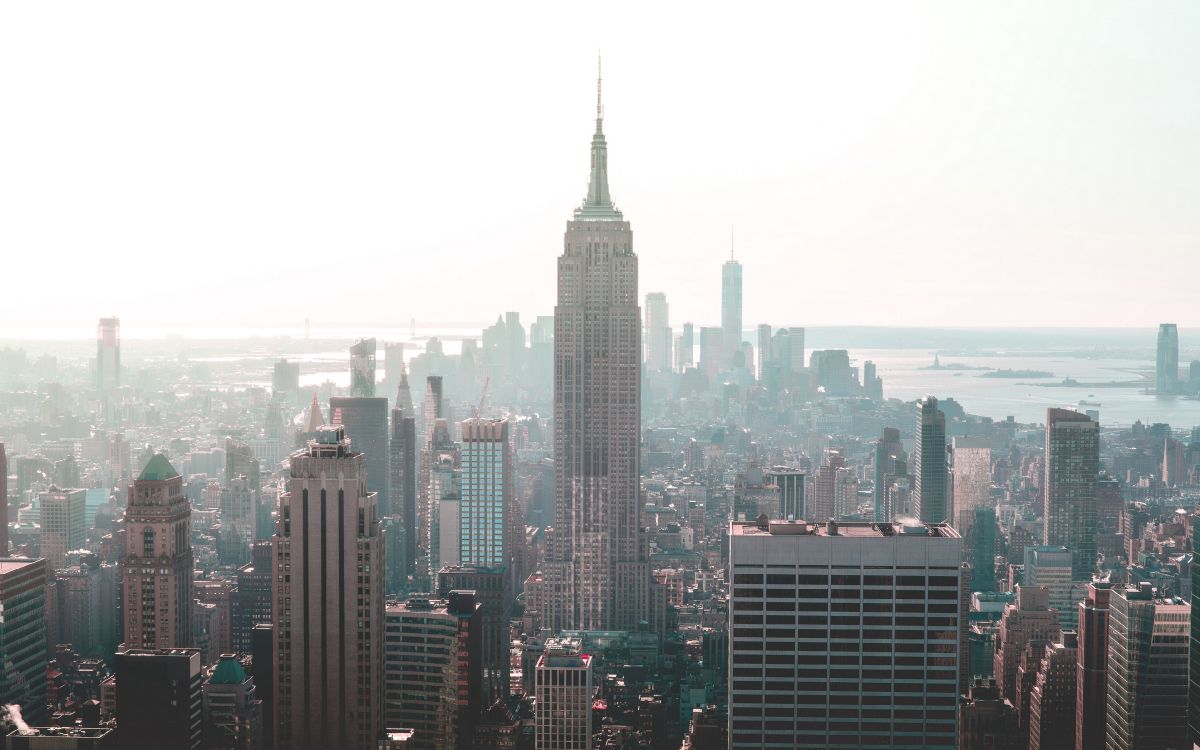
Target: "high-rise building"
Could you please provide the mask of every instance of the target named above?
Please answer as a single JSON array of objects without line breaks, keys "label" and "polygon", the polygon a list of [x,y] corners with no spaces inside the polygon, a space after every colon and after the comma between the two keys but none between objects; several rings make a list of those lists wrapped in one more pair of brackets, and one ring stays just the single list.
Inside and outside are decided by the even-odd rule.
[{"label": "high-rise building", "polygon": [[60,489],[53,487],[39,494],[41,538],[41,554],[46,558],[49,569],[54,570],[65,567],[68,552],[84,548],[86,540],[85,509],[86,489]]},{"label": "high-rise building", "polygon": [[412,401],[407,396],[407,375],[404,373],[397,398],[397,406],[392,411],[391,419],[390,460],[390,479],[389,488],[392,494],[391,510],[393,515],[399,515],[405,536],[403,568],[406,573],[413,570],[417,551],[417,451],[416,420],[412,410]]},{"label": "high-rise building", "polygon": [[359,339],[350,349],[350,392],[352,397],[365,398],[375,397],[377,340],[373,338]]},{"label": "high-rise building", "polygon": [[1048,645],[1042,657],[1031,693],[1029,729],[1029,750],[1066,750],[1075,746],[1076,717],[1075,712],[1078,642],[1077,633],[1065,630],[1058,641]]},{"label": "high-rise building", "polygon": [[1110,600],[1106,733],[1106,750],[1139,750],[1143,748],[1182,748],[1188,745],[1187,707],[1190,605],[1179,598],[1159,599],[1150,582],[1143,582],[1138,587],[1114,587]]},{"label": "high-rise building", "polygon": [[912,500],[914,511],[923,523],[938,523],[947,521],[950,517],[948,490],[948,472],[946,448],[946,424],[945,415],[938,407],[937,398],[928,396],[918,402],[915,437]]},{"label": "high-rise building", "polygon": [[805,485],[806,477],[805,473],[797,469],[779,466],[775,467],[764,473],[765,479],[779,489],[779,518],[785,520],[800,520],[804,518],[805,508]]},{"label": "high-rise building", "polygon": [[969,686],[966,698],[959,703],[959,750],[1024,750],[1024,744],[1019,742],[1018,722],[1015,709],[1010,702],[1006,701],[994,679],[987,679],[976,677]]},{"label": "high-rise building", "polygon": [[724,355],[723,330],[718,327],[701,327],[699,341],[700,350],[699,357],[699,367],[706,377],[711,378],[720,373],[727,365]]},{"label": "high-rise building", "polygon": [[679,351],[676,359],[679,371],[684,372],[694,366],[694,350],[695,346],[694,333],[694,327],[692,323],[687,322],[682,325],[679,343]]},{"label": "high-rise building", "polygon": [[535,747],[540,748],[554,748],[558,750],[590,750],[592,743],[593,656],[582,652],[580,641],[575,638],[548,639],[535,668]]},{"label": "high-rise building", "polygon": [[1091,581],[1096,564],[1096,485],[1099,469],[1099,424],[1083,414],[1065,409],[1047,409],[1043,489],[1045,501],[1044,545],[1065,546],[1072,553],[1072,579],[1081,582]]},{"label": "high-rise building", "polygon": [[432,437],[427,449],[430,464],[427,495],[430,501],[427,516],[429,520],[429,534],[424,547],[428,552],[429,571],[434,575],[442,566],[459,564],[460,524],[461,455],[460,446],[452,441],[447,420],[439,418],[435,424]]},{"label": "high-rise building", "polygon": [[118,317],[100,318],[97,330],[97,346],[96,379],[97,389],[102,395],[120,387],[121,374],[120,353],[120,322]]},{"label": "high-rise building", "polygon": [[825,389],[826,394],[832,396],[849,396],[855,392],[855,382],[849,359],[848,351],[843,349],[835,350],[818,350],[811,353],[810,360],[810,367],[814,374],[816,384]]},{"label": "high-rise building", "polygon": [[[1200,744],[1200,555],[1193,554],[1190,571],[1193,583],[1190,596],[1191,614],[1189,648],[1189,701],[1188,718],[1190,739],[1195,744]],[[1193,540],[1200,539],[1200,514],[1193,513],[1190,518],[1192,536]],[[1196,436],[1194,432],[1194,444]]]},{"label": "high-rise building", "polygon": [[511,523],[516,512],[515,503],[512,459],[508,420],[475,418],[461,422],[460,429],[462,438],[460,488],[459,561],[462,565],[486,567],[505,567],[511,564],[511,554],[508,543],[512,535]]},{"label": "high-rise building", "polygon": [[249,559],[250,547],[256,536],[258,508],[258,497],[248,478],[241,476],[236,476],[220,492],[221,543],[219,549],[224,560],[234,564],[243,564]]},{"label": "high-rise building", "polygon": [[1107,689],[1107,665],[1109,610],[1111,588],[1108,582],[1094,582],[1089,584],[1087,598],[1077,605],[1079,646],[1077,654],[1076,675],[1075,750],[1087,750],[1104,747],[1106,728]]},{"label": "high-rise building", "polygon": [[435,600],[426,595],[412,595],[404,603],[389,603],[386,608],[383,664],[385,693],[384,708],[385,723],[388,728],[401,727],[413,729],[412,746],[415,750],[455,750],[459,737],[465,743],[470,741],[470,724],[481,707],[477,701],[480,685],[479,607],[472,592],[455,591],[447,600]]},{"label": "high-rise building", "polygon": [[231,642],[233,651],[240,654],[252,653],[254,628],[260,624],[272,623],[272,546],[269,541],[255,542],[251,548],[251,561],[237,569],[236,588],[230,593]]},{"label": "high-rise building", "polygon": [[1072,580],[1072,555],[1066,548],[1043,545],[1031,545],[1024,548],[1024,584],[1030,587],[1040,586],[1047,589],[1049,596],[1049,606],[1058,611],[1062,629],[1073,629],[1077,626],[1078,618],[1076,606],[1078,602],[1074,595]]},{"label": "high-rise building", "polygon": [[139,649],[117,652],[115,659],[116,687],[116,715],[122,748],[153,748],[165,750],[199,750],[202,746],[202,693],[203,669],[199,650],[191,648]]},{"label": "high-rise building", "polygon": [[998,533],[995,508],[990,505],[976,508],[969,541],[964,540],[964,546],[970,546],[968,558],[972,569],[972,585],[974,591],[987,592],[996,592],[996,578],[995,561]]},{"label": "high-rise building", "polygon": [[638,259],[633,250],[631,226],[614,205],[609,194],[606,146],[598,84],[596,127],[591,146],[591,171],[587,197],[567,224],[562,255],[558,259],[558,283],[555,319],[554,457],[556,506],[553,533],[548,534],[544,581],[547,591],[544,624],[553,629],[636,629],[639,622],[650,619],[651,580],[646,539],[640,520],[639,481],[641,360]]},{"label": "high-rise building", "polygon": [[875,521],[880,522],[891,522],[895,517],[896,511],[888,501],[889,496],[888,488],[897,477],[907,476],[907,454],[904,450],[898,428],[885,427],[881,437],[876,443],[874,466],[874,487]]},{"label": "high-rise building", "polygon": [[1018,671],[1022,658],[1030,647],[1039,650],[1057,638],[1061,631],[1058,612],[1049,606],[1049,591],[1042,587],[1021,586],[1017,584],[1014,602],[1006,605],[996,637],[994,656],[994,672],[997,684],[1006,699],[1019,709],[1028,705],[1028,694],[1022,692],[1022,685],[1018,677]]},{"label": "high-rise building", "polygon": [[130,649],[177,649],[192,646],[193,555],[190,545],[190,504],[183,490],[183,479],[162,453],[153,456],[129,489],[125,519],[126,555],[122,562],[124,630],[124,645]]},{"label": "high-rise building", "polygon": [[722,347],[723,355],[721,365],[728,366],[727,360],[741,349],[742,337],[742,265],[732,257],[722,265],[722,286],[721,309]]},{"label": "high-rise building", "polygon": [[646,294],[645,303],[645,362],[648,369],[666,372],[671,370],[671,357],[672,335],[669,320],[669,309],[665,294],[660,292]]},{"label": "high-rise building", "polygon": [[275,619],[274,674],[278,750],[340,747],[372,750],[382,728],[383,553],[376,493],[368,491],[365,455],[354,450],[342,426],[324,426],[304,449],[291,455],[287,491],[280,497],[280,517],[273,540],[274,566],[273,610]]},{"label": "high-rise building", "polygon": [[49,658],[46,633],[47,565],[45,559],[4,558],[0,559],[0,663],[0,706],[14,704],[21,706],[25,720],[33,726],[44,724],[47,717],[47,692],[46,669]]},{"label": "high-rise building", "polygon": [[1156,369],[1156,391],[1160,394],[1173,394],[1179,391],[1178,343],[1178,332],[1176,324],[1170,323],[1162,323],[1159,328],[1157,340]]},{"label": "high-rise building", "polygon": [[448,601],[454,591],[474,591],[474,600],[479,606],[479,670],[481,683],[482,705],[487,706],[509,695],[510,626],[513,597],[512,579],[507,568],[501,567],[462,566],[442,567],[437,576],[439,597]]},{"label": "high-rise building", "polygon": [[273,396],[285,398],[291,400],[294,406],[300,406],[297,400],[300,388],[299,382],[300,370],[300,362],[290,362],[286,359],[281,359],[273,365],[272,386]]},{"label": "high-rise building", "polygon": [[346,435],[358,451],[365,455],[368,491],[376,493],[380,517],[390,515],[390,464],[388,410],[388,401],[386,397],[333,397],[329,400],[330,424],[344,426]]},{"label": "high-rise building", "polygon": [[203,723],[206,748],[234,748],[250,750],[263,750],[262,739],[262,700],[258,697],[254,678],[247,674],[238,656],[233,654],[223,654],[202,685]]},{"label": "high-rise building", "polygon": [[955,747],[959,668],[960,612],[961,571],[958,534],[948,525],[901,526],[866,522],[814,524],[770,520],[764,524],[735,522],[730,527],[730,570],[732,578],[729,606],[731,680],[728,691],[730,749],[778,747]]},{"label": "high-rise building", "polygon": [[7,461],[4,443],[0,441],[0,557],[7,556],[9,547],[8,536],[8,472]]},{"label": "high-rise building", "polygon": [[977,508],[991,506],[991,443],[989,438],[974,436],[955,436],[952,444],[954,525],[964,539],[967,555],[971,552],[971,529]]}]

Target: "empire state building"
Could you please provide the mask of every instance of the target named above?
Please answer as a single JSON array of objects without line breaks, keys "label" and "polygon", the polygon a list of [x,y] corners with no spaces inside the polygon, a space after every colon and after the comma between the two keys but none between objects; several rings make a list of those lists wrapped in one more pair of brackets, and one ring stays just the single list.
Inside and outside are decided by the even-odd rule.
[{"label": "empire state building", "polygon": [[595,130],[591,145],[591,166],[587,197],[567,223],[562,254],[558,257],[557,298],[554,321],[554,419],[555,515],[544,566],[543,625],[555,629],[635,629],[641,620],[651,620],[651,583],[646,538],[640,524],[639,479],[640,385],[640,309],[638,303],[638,260],[632,249],[632,229],[610,198],[607,174],[607,152],[598,79]]}]

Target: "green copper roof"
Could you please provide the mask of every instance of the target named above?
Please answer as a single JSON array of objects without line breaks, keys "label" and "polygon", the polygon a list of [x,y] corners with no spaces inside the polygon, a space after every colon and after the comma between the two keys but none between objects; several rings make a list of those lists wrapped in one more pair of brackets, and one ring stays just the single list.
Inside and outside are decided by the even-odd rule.
[{"label": "green copper roof", "polygon": [[138,477],[139,481],[165,481],[180,476],[168,460],[163,454],[159,453],[154,455]]},{"label": "green copper roof", "polygon": [[237,658],[231,655],[222,655],[210,678],[210,683],[215,684],[242,684],[246,679],[246,673]]}]

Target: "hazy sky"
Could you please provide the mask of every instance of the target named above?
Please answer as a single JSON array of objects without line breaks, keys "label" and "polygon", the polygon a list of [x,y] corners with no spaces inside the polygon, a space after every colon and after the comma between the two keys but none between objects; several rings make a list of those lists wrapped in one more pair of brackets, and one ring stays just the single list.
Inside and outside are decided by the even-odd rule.
[{"label": "hazy sky", "polygon": [[510,4],[376,3],[11,2],[0,5],[0,333],[17,334],[36,321],[78,327],[86,337],[101,314],[119,314],[127,327],[205,323],[270,327],[343,324],[406,325],[409,320],[478,322],[511,308],[529,317],[553,311],[555,268],[566,220],[585,193],[594,106],[596,53],[602,47],[612,194],[633,226],[643,291],[665,291],[673,321],[718,322],[720,264],[729,257],[731,224],[745,276],[745,324],[988,325],[1200,325],[1200,2],[1079,2],[745,4],[557,3],[520,10]]}]

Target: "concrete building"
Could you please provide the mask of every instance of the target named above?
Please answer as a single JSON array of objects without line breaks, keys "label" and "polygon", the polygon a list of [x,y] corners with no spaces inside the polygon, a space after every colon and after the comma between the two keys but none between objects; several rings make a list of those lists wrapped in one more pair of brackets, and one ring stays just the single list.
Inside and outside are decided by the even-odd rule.
[{"label": "concrete building", "polygon": [[44,724],[47,718],[46,707],[47,688],[46,667],[49,657],[46,635],[46,606],[47,564],[45,559],[0,558],[0,666],[0,705],[16,704],[22,707],[25,720],[32,725]]},{"label": "concrete building", "polygon": [[1096,565],[1096,537],[1097,533],[1096,486],[1099,469],[1099,424],[1085,415],[1071,410],[1052,408],[1047,410],[1043,485],[1045,504],[1044,544],[1065,547],[1072,553],[1072,579],[1079,582],[1091,581]]},{"label": "concrete building", "polygon": [[918,401],[915,435],[912,501],[914,511],[923,523],[941,523],[950,519],[951,513],[948,491],[948,470],[946,450],[946,422],[944,413],[939,409],[937,399],[930,395]]},{"label": "concrete building", "polygon": [[[862,522],[815,524],[773,521],[762,524],[735,522],[729,527],[732,586],[729,604],[730,651],[729,718],[730,748],[803,747],[955,747],[959,666],[961,572],[959,535],[948,525],[903,526]],[[871,710],[847,712],[846,706],[865,706]]]},{"label": "concrete building", "polygon": [[644,332],[645,348],[645,362],[647,369],[654,371],[671,372],[671,362],[672,332],[669,320],[669,309],[665,294],[658,292],[646,294],[645,303],[645,328]]},{"label": "concrete building", "polygon": [[1079,647],[1077,653],[1076,675],[1075,750],[1086,750],[1103,747],[1106,733],[1107,685],[1107,662],[1110,594],[1112,589],[1107,582],[1094,582],[1088,586],[1086,599],[1078,604],[1078,637]]},{"label": "concrete building", "polygon": [[273,543],[275,579],[273,583],[274,645],[273,683],[275,687],[276,747],[300,750],[335,747],[371,750],[384,726],[382,718],[383,553],[376,493],[368,491],[365,455],[354,451],[343,427],[328,425],[317,430],[317,437],[291,456],[287,491],[280,497],[280,517]]},{"label": "concrete building", "polygon": [[116,694],[116,716],[122,748],[153,748],[164,750],[199,750],[202,746],[202,691],[203,671],[199,650],[188,648],[166,649],[131,649],[118,653],[115,658]]},{"label": "concrete building", "polygon": [[334,397],[329,400],[330,424],[343,426],[347,437],[365,458],[368,491],[376,494],[380,518],[391,515],[390,502],[390,465],[388,410],[388,400],[384,397]]},{"label": "concrete building", "polygon": [[1140,750],[1144,748],[1182,748],[1188,745],[1187,707],[1188,699],[1188,654],[1190,623],[1190,605],[1179,598],[1160,599],[1149,582],[1136,587],[1113,588],[1110,600],[1106,734],[1106,750]]},{"label": "concrete building", "polygon": [[638,259],[632,248],[632,229],[609,195],[606,143],[598,91],[596,127],[591,146],[591,170],[587,197],[568,223],[558,264],[554,343],[555,353],[554,423],[555,514],[553,532],[547,534],[546,560],[543,566],[546,606],[542,622],[551,629],[636,629],[639,622],[651,620],[651,583],[647,540],[640,523],[641,332],[638,287]]},{"label": "concrete building", "polygon": [[1030,710],[1029,750],[1064,750],[1075,747],[1077,671],[1078,637],[1074,631],[1063,631],[1060,639],[1047,647],[1041,661],[1031,693]]},{"label": "concrete building", "polygon": [[1157,341],[1156,362],[1156,391],[1160,394],[1174,394],[1179,392],[1179,371],[1178,360],[1179,354],[1178,331],[1175,323],[1164,323],[1159,326]]},{"label": "concrete building", "polygon": [[582,653],[579,639],[561,638],[547,640],[535,669],[535,746],[540,749],[571,750],[591,750],[592,726],[593,658],[590,654]]},{"label": "concrete building", "polygon": [[52,487],[47,491],[39,494],[41,538],[41,553],[46,559],[50,569],[54,570],[67,566],[67,553],[85,547],[86,539],[85,510],[86,489],[60,489]]},{"label": "concrete building", "polygon": [[427,595],[412,595],[404,603],[389,603],[386,608],[384,646],[384,715],[386,727],[405,727],[413,730],[412,743],[413,750],[453,750],[470,741],[470,726],[479,710],[480,680],[479,606],[473,592],[454,592],[447,600],[432,599]]},{"label": "concrete building", "polygon": [[190,545],[190,505],[183,491],[183,479],[162,453],[153,455],[129,490],[125,517],[126,553],[122,563],[124,631],[124,645],[130,649],[176,649],[192,646],[193,555]]}]

